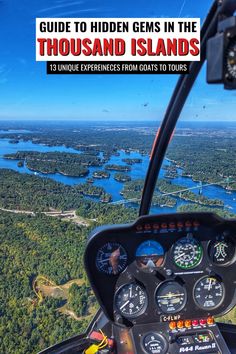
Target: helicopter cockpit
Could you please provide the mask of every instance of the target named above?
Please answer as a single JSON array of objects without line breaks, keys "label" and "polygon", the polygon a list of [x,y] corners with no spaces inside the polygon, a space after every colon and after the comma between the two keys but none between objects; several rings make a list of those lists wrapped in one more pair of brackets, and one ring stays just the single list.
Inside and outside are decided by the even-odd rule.
[{"label": "helicopter cockpit", "polygon": [[[95,353],[142,354],[206,353],[217,354],[236,353],[236,330],[234,325],[218,323],[214,318],[227,314],[236,304],[236,220],[220,217],[214,213],[183,210],[183,212],[148,215],[155,191],[157,178],[177,122],[186,100],[203,65],[207,63],[207,84],[223,84],[227,90],[236,88],[236,18],[234,14],[236,10],[236,1],[231,0],[214,1],[201,31],[201,61],[191,63],[189,74],[180,76],[174,91],[153,147],[149,166],[142,192],[142,199],[138,219],[130,224],[105,226],[97,229],[89,236],[84,258],[85,267],[89,281],[100,307],[99,311],[85,333],[43,351],[42,353],[80,353],[91,354]],[[176,172],[170,167],[167,171],[171,179]]]}]

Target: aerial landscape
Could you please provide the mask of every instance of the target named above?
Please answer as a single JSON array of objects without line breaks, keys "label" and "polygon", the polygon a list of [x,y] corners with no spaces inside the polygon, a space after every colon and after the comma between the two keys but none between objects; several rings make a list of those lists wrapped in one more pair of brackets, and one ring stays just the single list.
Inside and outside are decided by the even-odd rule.
[{"label": "aerial landscape", "polygon": [[[87,237],[93,228],[102,224],[117,223],[133,221],[137,216],[152,144],[159,126],[159,122],[102,122],[90,123],[78,122],[2,121],[0,125],[0,208],[1,268],[0,311],[1,353],[9,352],[32,353],[79,333],[84,330],[97,309],[97,305],[87,281],[83,265],[83,253]],[[236,217],[236,124],[231,122],[226,123],[214,122],[208,124],[184,122],[178,125],[168,150],[156,186],[152,204],[151,213],[173,213],[177,211],[212,211],[223,217],[232,218]],[[226,321],[236,320],[236,315],[231,313]]]}]

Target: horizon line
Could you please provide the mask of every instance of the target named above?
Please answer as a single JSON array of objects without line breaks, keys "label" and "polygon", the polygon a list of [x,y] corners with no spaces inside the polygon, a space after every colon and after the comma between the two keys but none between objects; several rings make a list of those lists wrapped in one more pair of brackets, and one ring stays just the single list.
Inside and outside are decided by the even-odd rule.
[{"label": "horizon line", "polygon": [[[102,119],[101,120],[91,119],[92,120],[69,119],[69,120],[65,118],[66,119],[31,119],[33,120],[27,119],[13,119],[15,118],[8,119],[4,119],[0,118],[0,122],[17,122],[15,121],[22,122],[64,122],[66,123],[71,122],[75,123],[80,122],[86,123],[95,122],[99,123],[100,122],[119,122],[123,123],[127,122],[132,123],[140,123],[140,122],[144,123],[157,122],[162,122],[162,120],[122,120],[110,119],[106,120]],[[181,120],[177,122],[177,124],[181,122],[182,123],[206,123],[204,122],[211,123],[236,123],[236,120],[186,120]]]}]

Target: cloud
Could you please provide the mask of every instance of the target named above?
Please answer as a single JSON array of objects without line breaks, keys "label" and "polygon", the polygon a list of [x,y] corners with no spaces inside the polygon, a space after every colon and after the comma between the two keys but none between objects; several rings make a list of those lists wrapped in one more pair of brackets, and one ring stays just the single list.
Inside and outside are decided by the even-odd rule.
[{"label": "cloud", "polygon": [[50,16],[52,17],[57,17],[69,15],[75,15],[79,13],[96,12],[100,11],[103,9],[95,8],[86,8],[88,9],[84,9],[69,11],[67,12],[57,13],[53,15]]},{"label": "cloud", "polygon": [[181,17],[182,13],[183,10],[186,3],[186,0],[183,0],[182,6],[181,6],[178,17]]},{"label": "cloud", "polygon": [[74,1],[76,2],[66,3],[62,3],[58,5],[53,6],[45,8],[42,9],[37,12],[40,13],[41,13],[56,9],[69,7],[72,6],[76,5],[80,5],[84,3],[83,1]]}]

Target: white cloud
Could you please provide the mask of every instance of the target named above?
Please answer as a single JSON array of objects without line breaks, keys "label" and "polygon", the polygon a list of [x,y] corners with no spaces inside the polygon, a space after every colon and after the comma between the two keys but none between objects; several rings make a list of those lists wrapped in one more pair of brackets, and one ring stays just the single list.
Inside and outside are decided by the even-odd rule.
[{"label": "white cloud", "polygon": [[85,3],[82,1],[75,1],[77,2],[65,3],[49,7],[48,8],[44,8],[38,11],[38,13],[41,13],[56,9],[70,7],[70,6],[79,5]]}]

